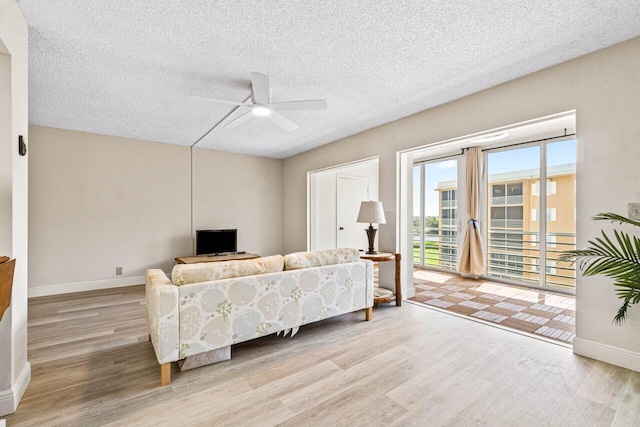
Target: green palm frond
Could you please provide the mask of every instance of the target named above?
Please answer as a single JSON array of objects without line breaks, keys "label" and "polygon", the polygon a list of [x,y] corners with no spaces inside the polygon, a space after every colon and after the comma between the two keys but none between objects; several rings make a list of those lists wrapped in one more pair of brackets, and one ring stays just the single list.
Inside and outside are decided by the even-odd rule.
[{"label": "green palm frond", "polygon": [[628,224],[635,226],[640,227],[640,221],[630,219],[620,215],[613,213],[601,213],[596,215],[591,219],[596,220],[607,220],[613,223]]},{"label": "green palm frond", "polygon": [[[628,308],[632,305],[640,303],[640,239],[625,232],[614,230],[614,239],[612,239],[602,230],[602,236],[588,241],[588,247],[582,250],[566,251],[559,256],[559,260],[572,264],[576,264],[585,276],[602,275],[613,279],[616,287],[616,295],[624,301],[614,318],[615,324],[621,324],[625,321]],[[611,213],[601,213],[592,218],[596,220],[607,220],[614,223],[627,224],[640,227],[640,221],[631,220],[620,215]]]}]

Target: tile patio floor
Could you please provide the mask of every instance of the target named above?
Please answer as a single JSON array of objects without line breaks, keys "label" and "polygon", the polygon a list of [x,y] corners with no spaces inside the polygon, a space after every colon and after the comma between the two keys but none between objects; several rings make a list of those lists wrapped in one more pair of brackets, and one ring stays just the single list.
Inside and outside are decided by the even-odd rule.
[{"label": "tile patio floor", "polygon": [[414,268],[414,286],[417,294],[410,301],[485,320],[502,326],[566,343],[572,343],[575,336],[575,297],[568,295],[482,280],[471,279],[454,274]]}]

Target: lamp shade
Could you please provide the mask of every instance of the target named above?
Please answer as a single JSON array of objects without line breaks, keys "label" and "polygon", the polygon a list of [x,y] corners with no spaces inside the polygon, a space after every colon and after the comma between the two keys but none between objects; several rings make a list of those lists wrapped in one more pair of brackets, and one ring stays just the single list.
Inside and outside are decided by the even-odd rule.
[{"label": "lamp shade", "polygon": [[358,223],[372,223],[385,224],[386,222],[382,203],[378,201],[362,201],[361,204],[357,220]]}]

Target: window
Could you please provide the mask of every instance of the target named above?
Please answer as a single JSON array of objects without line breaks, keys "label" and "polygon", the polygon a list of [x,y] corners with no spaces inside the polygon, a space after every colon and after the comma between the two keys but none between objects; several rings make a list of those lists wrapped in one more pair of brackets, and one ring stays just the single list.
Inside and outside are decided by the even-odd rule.
[{"label": "window", "polygon": [[440,203],[441,207],[445,208],[446,207],[456,207],[456,190],[444,190],[440,191]]},{"label": "window", "polygon": [[[547,195],[552,195],[556,194],[557,190],[557,182],[553,181],[547,181]],[[531,195],[534,196],[540,196],[540,185],[539,181],[538,181],[531,183]]]},{"label": "window", "polygon": [[522,220],[523,218],[523,206],[519,206],[513,207],[510,206],[506,208],[507,210],[507,219],[513,219]]},{"label": "window", "polygon": [[523,194],[523,184],[524,183],[520,182],[519,183],[515,183],[507,184],[507,193],[508,197],[515,196],[522,196]]},{"label": "window", "polygon": [[442,161],[414,163],[413,172],[413,193],[414,213],[413,256],[414,264],[422,267],[443,269],[456,271],[457,267],[457,205],[457,159]]},{"label": "window", "polygon": [[[486,154],[487,179],[486,183],[488,228],[486,238],[488,258],[486,274],[520,281],[541,287],[548,286],[575,287],[575,273],[573,267],[556,264],[559,254],[567,250],[575,249],[575,156],[576,140],[567,140],[532,143],[524,147],[504,147]],[[541,181],[541,175],[546,178]]]},{"label": "window", "polygon": [[549,274],[553,275],[557,275],[557,273],[556,262],[551,260],[547,260],[546,265],[546,273]]},{"label": "window", "polygon": [[506,228],[522,228],[523,224],[523,206],[500,206],[498,207],[491,207],[491,227]]},{"label": "window", "polygon": [[450,200],[456,200],[456,190],[444,190],[446,191],[441,191],[441,200],[445,201]]},{"label": "window", "polygon": [[[557,209],[555,208],[547,208],[546,213],[546,218],[547,222],[554,221],[558,220],[557,219]],[[534,221],[539,221],[540,219],[539,210],[535,208],[531,209],[531,220]]]},{"label": "window", "polygon": [[492,207],[491,210],[491,219],[506,219],[506,211],[504,207]]},{"label": "window", "polygon": [[457,209],[453,208],[451,209],[442,209],[441,212],[441,226],[452,226],[456,225],[457,213]]},{"label": "window", "polygon": [[513,182],[511,183],[501,183],[492,185],[491,195],[491,205],[503,205],[505,204],[516,205],[523,203],[523,182]]},{"label": "window", "polygon": [[490,246],[495,248],[500,247],[508,248],[512,249],[523,248],[523,235],[514,233],[502,233],[490,232]]}]

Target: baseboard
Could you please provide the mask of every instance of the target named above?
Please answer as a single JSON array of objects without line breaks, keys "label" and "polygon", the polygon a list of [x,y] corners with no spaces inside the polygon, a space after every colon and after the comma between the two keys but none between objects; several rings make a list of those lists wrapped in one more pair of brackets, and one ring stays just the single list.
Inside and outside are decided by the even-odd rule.
[{"label": "baseboard", "polygon": [[577,354],[636,371],[640,371],[640,353],[590,340],[582,338],[576,336],[573,343],[573,352]]},{"label": "baseboard", "polygon": [[22,370],[15,383],[10,389],[0,392],[0,417],[14,413],[24,394],[31,378],[31,370],[30,363],[27,362]]},{"label": "baseboard", "polygon": [[103,289],[122,287],[134,285],[144,284],[146,279],[145,276],[134,276],[132,277],[128,277],[86,282],[81,282],[65,284],[49,285],[33,287],[29,287],[28,292],[29,298],[80,292]]}]

